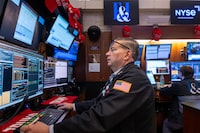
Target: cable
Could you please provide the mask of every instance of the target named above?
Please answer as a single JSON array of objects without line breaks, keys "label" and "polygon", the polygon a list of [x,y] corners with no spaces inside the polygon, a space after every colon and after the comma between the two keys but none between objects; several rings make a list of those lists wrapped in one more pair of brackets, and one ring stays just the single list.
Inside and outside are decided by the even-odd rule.
[{"label": "cable", "polygon": [[1,123],[0,121],[0,126],[1,126],[6,123],[19,113],[20,110],[26,101],[27,101],[28,97],[27,95],[26,95],[21,103],[17,109],[13,114],[14,115],[10,115],[12,116],[8,118],[9,119],[3,120]]}]

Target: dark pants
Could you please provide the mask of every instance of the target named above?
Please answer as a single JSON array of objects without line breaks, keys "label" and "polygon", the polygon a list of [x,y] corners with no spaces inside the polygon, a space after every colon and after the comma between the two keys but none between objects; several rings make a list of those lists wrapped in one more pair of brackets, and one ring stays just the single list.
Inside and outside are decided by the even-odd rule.
[{"label": "dark pants", "polygon": [[168,121],[168,119],[165,119],[163,123],[163,133],[171,133],[175,130],[180,129],[183,127],[181,124]]}]

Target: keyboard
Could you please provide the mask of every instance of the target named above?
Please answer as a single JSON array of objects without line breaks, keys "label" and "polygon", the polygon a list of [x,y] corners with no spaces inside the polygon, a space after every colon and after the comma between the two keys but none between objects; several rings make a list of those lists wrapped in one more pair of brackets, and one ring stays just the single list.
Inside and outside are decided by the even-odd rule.
[{"label": "keyboard", "polygon": [[55,124],[59,119],[66,111],[64,110],[57,109],[51,108],[48,108],[44,109],[41,113],[40,111],[40,116],[39,121],[43,122],[48,125]]},{"label": "keyboard", "polygon": [[[64,119],[65,114],[64,116],[65,112],[67,115],[67,111],[66,110],[62,110],[53,108],[48,108],[48,107],[46,108],[41,112],[35,116],[33,117],[22,125],[23,127],[23,125],[27,125],[35,123],[36,121],[40,121],[43,122],[48,125],[54,124],[58,122],[58,119],[59,121],[62,116]],[[20,128],[21,126],[17,128],[12,132],[15,133],[20,133]]]}]

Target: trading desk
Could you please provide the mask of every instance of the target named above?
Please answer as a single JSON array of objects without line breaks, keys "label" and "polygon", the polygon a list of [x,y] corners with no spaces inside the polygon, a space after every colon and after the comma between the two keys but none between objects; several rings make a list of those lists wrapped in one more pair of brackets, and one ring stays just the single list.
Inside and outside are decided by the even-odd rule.
[{"label": "trading desk", "polygon": [[[30,109],[25,109],[27,110],[24,110],[17,115],[12,118],[12,119],[1,126],[0,127],[0,133],[12,133],[19,127],[25,123],[33,117],[37,115],[38,113],[42,111],[43,110],[38,111],[34,111]],[[56,96],[52,97],[52,98],[45,101],[41,103],[41,107],[43,104],[43,106],[47,106],[51,104],[52,103],[56,103],[56,102],[60,103],[65,102],[74,102],[77,98],[77,96]],[[61,121],[67,116],[69,112],[67,112],[56,122],[60,122]]]},{"label": "trading desk", "polygon": [[200,100],[196,100],[198,101],[188,102],[184,102],[182,103],[183,107],[183,133],[199,133],[200,131],[200,125],[199,127],[200,119]]}]

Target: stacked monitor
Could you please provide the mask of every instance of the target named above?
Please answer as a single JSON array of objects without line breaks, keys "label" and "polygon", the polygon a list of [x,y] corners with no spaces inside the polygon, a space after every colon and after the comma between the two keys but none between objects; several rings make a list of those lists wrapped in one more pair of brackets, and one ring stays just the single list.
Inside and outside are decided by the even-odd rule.
[{"label": "stacked monitor", "polygon": [[53,56],[54,58],[62,60],[73,61],[77,61],[78,52],[79,48],[79,42],[74,40],[69,50],[67,51],[54,47]]},{"label": "stacked monitor", "polygon": [[49,34],[47,36],[46,43],[58,48],[60,48],[67,51],[70,49],[71,45],[75,38],[74,32],[71,33],[70,31],[70,27],[68,22],[60,15],[58,15],[53,23],[52,27],[51,25],[50,27]]},{"label": "stacked monitor", "polygon": [[141,63],[142,55],[144,47],[144,45],[143,44],[139,44],[139,52],[138,57],[136,61],[134,61],[134,64],[138,66],[139,67],[141,67]]},{"label": "stacked monitor", "polygon": [[153,71],[151,72],[155,75],[163,75],[170,74],[170,64],[169,60],[146,60],[146,71]]},{"label": "stacked monitor", "polygon": [[43,56],[27,49],[24,49],[20,47],[17,47],[10,43],[2,41],[0,41],[0,71],[1,75],[0,80],[0,110],[3,110],[9,107],[14,106],[19,103],[23,101],[26,96],[29,99],[36,97],[37,97],[42,94],[43,94],[43,64],[44,64],[43,60]]},{"label": "stacked monitor", "polygon": [[168,59],[170,58],[171,48],[171,44],[162,44],[158,45],[146,45],[145,52],[145,59],[147,60],[164,59]]},{"label": "stacked monitor", "polygon": [[155,75],[169,75],[170,73],[170,63],[169,59],[170,59],[171,48],[171,44],[151,44],[153,45],[147,44],[145,48],[145,53],[146,67],[146,71],[150,71]]},{"label": "stacked monitor", "polygon": [[0,37],[5,40],[20,46],[34,50],[38,50],[39,44],[41,41],[42,37],[43,29],[45,22],[44,18],[43,18],[24,1],[26,0],[7,0],[5,4],[5,8],[3,8],[1,19],[2,19],[1,23],[0,32]]},{"label": "stacked monitor", "polygon": [[193,68],[194,72],[194,77],[196,80],[200,80],[200,61],[187,61],[185,62],[171,62],[171,69],[170,67],[171,71],[170,69],[171,73],[171,81],[181,81],[180,72],[180,68],[183,66],[191,66]]},{"label": "stacked monitor", "polygon": [[190,61],[195,61],[193,60],[199,61],[200,59],[200,42],[188,42],[187,45],[187,49],[186,47],[187,51],[187,60]]}]

